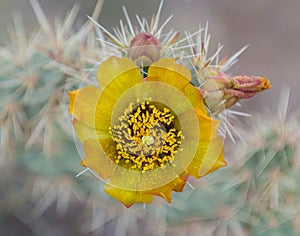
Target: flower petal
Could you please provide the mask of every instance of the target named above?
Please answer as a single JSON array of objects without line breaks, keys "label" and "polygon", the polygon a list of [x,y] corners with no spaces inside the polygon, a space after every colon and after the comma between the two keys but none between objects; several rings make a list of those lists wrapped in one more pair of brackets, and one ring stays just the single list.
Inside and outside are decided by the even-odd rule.
[{"label": "flower petal", "polygon": [[74,119],[78,120],[91,127],[94,127],[97,108],[98,100],[101,94],[101,90],[99,88],[92,86],[87,86],[82,89],[71,91],[69,93],[69,101],[70,99],[69,112],[76,118]]},{"label": "flower petal", "polygon": [[107,179],[111,176],[112,176],[116,168],[116,164],[112,161],[112,159],[116,153],[115,146],[115,145],[111,139],[111,138],[107,139],[100,139],[102,140],[91,139],[84,141],[83,146],[84,146],[85,156],[83,160],[82,161],[82,165],[85,166],[94,171],[103,179]]},{"label": "flower petal", "polygon": [[110,135],[108,131],[101,130],[97,130],[94,128],[89,127],[91,126],[86,125],[82,122],[79,121],[75,119],[72,122],[74,128],[76,132],[78,139],[82,142],[83,142],[89,139],[105,139],[110,138],[111,135]]},{"label": "flower petal", "polygon": [[187,169],[187,172],[192,176],[196,178],[198,178],[207,174],[221,167],[227,166],[226,165],[226,163],[224,159],[223,148],[223,141],[221,137],[217,136],[217,137],[209,142],[200,142],[198,148],[198,149],[194,158]]},{"label": "flower petal", "polygon": [[[123,73],[120,72],[117,77],[110,81],[105,88],[102,93],[98,101],[97,107],[96,120],[95,119],[96,124],[96,128],[101,130],[103,129],[108,130],[109,127],[111,127],[112,115],[113,110],[117,108],[115,106],[118,100],[122,100],[122,102],[126,104],[126,108],[132,102],[136,101],[120,99],[122,95],[123,95],[136,85],[141,84],[142,80],[141,74],[140,73],[136,66],[135,68],[136,72],[130,71],[123,71]],[[121,64],[122,60],[119,58],[117,62]],[[119,111],[124,113],[124,110]]]},{"label": "flower petal", "polygon": [[174,58],[163,58],[158,61],[152,64],[149,68],[148,72],[148,76],[145,81],[154,81],[163,82],[175,87],[176,88],[181,91],[183,91],[185,86],[190,83],[191,78],[191,74],[188,68],[176,63]]},{"label": "flower petal", "polygon": [[120,58],[113,56],[112,56],[102,63],[99,67],[97,73],[97,78],[98,82],[102,88],[106,87],[112,80],[121,75],[126,76],[128,80],[130,80],[134,78],[141,78],[141,74],[135,63],[131,60],[127,58]]},{"label": "flower petal", "polygon": [[77,120],[92,128],[96,128],[98,131],[101,130],[108,133],[108,130],[111,125],[111,115],[115,105],[116,101],[120,98],[122,94],[135,85],[142,82],[141,76],[139,73],[137,77],[128,78],[130,77],[127,73],[123,73],[113,80],[102,92],[99,88],[92,86],[87,86],[82,89],[69,92],[70,103],[69,107],[69,111],[75,118]]},{"label": "flower petal", "polygon": [[152,81],[163,82],[168,84],[176,88],[182,92],[189,100],[195,109],[200,110],[201,113],[206,114],[208,113],[203,102],[203,97],[199,89],[194,86],[190,84],[191,76],[190,71],[185,67],[179,64],[176,64],[174,58],[164,58],[151,65],[148,71],[148,76],[145,81]]},{"label": "flower petal", "polygon": [[188,175],[185,173],[183,174],[182,174],[169,183],[165,185],[155,189],[144,191],[149,194],[163,197],[167,202],[171,203],[172,199],[172,191],[181,192],[185,186]]},{"label": "flower petal", "polygon": [[220,123],[220,121],[212,119],[211,117],[204,115],[199,115],[198,113],[199,128],[200,132],[199,141],[202,142],[208,142],[211,140],[216,138],[217,136],[218,127]]},{"label": "flower petal", "polygon": [[189,100],[198,113],[201,113],[207,115],[207,111],[205,106],[203,102],[203,98],[201,93],[199,89],[198,89],[194,86],[190,84],[187,84],[183,89],[183,91],[185,95]]},{"label": "flower petal", "polygon": [[153,196],[144,192],[140,191],[131,191],[125,190],[118,188],[113,187],[108,184],[106,184],[105,187],[105,192],[114,198],[120,201],[127,207],[129,207],[135,203],[139,202],[142,203],[148,203],[152,202]]}]

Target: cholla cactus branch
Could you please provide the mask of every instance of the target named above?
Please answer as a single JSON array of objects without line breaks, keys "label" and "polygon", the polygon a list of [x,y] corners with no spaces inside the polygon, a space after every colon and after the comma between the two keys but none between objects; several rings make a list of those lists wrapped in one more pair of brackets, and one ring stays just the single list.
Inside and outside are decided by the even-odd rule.
[{"label": "cholla cactus branch", "polygon": [[[129,15],[129,11],[124,10],[125,19],[112,33],[96,22],[103,2],[98,0],[94,13],[78,32],[72,28],[79,9],[75,5],[62,22],[56,22],[53,28],[36,0],[31,0],[41,27],[38,33],[27,39],[20,19],[15,16],[16,32],[12,33],[12,45],[0,48],[0,90],[1,94],[0,129],[0,160],[2,172],[0,190],[2,198],[10,204],[1,205],[1,215],[11,211],[37,234],[55,233],[47,215],[51,214],[51,209],[56,209],[58,219],[80,205],[83,206],[74,217],[83,224],[72,225],[76,230],[84,234],[103,234],[107,228],[114,228],[117,235],[138,234],[143,230],[143,234],[156,235],[190,234],[195,235],[249,235],[274,234],[299,235],[299,170],[300,138],[299,134],[300,112],[289,116],[288,103],[288,91],[281,95],[278,111],[265,116],[256,114],[252,115],[226,108],[234,104],[239,106],[239,100],[257,93],[263,88],[268,88],[268,83],[260,77],[242,76],[229,76],[226,71],[236,62],[238,57],[247,47],[244,47],[231,57],[218,58],[223,47],[220,43],[215,52],[209,52],[210,38],[207,25],[193,33],[186,31],[181,39],[177,30],[164,31],[165,27],[172,18],[172,15],[159,25],[163,0],[159,6],[159,10],[149,23],[144,18],[136,16],[138,28],[134,27],[134,22]],[[145,78],[149,75],[146,58],[156,61],[156,57],[149,56],[146,48],[129,56],[129,52],[133,45],[144,46],[149,38],[144,38],[149,33],[150,45],[154,45],[159,53],[158,60],[164,57],[174,57],[176,61],[189,69],[192,75],[191,85],[210,94],[206,98],[206,108],[222,122],[218,132],[236,141],[228,151],[228,167],[198,180],[190,178],[182,194],[173,193],[173,204],[167,204],[156,197],[152,206],[136,205],[128,209],[117,203],[103,193],[103,183],[88,174],[87,168],[75,178],[75,174],[81,171],[79,165],[73,158],[78,155],[72,139],[70,116],[66,111],[69,103],[65,92],[89,84],[96,85],[96,68],[111,55],[134,58]],[[248,126],[239,123],[237,116],[251,117],[254,124]],[[32,208],[25,217],[19,212]],[[148,136],[144,144],[151,144],[152,139]],[[10,159],[15,162],[8,163],[8,153],[13,153]],[[132,42],[135,37],[142,40],[137,43]]]}]

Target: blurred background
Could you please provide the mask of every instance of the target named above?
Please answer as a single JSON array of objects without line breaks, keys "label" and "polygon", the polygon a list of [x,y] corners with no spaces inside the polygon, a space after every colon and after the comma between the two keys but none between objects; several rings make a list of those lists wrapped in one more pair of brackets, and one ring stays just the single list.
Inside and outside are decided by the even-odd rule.
[{"label": "blurred background", "polygon": [[[26,104],[21,104],[30,121],[34,135],[26,136],[27,120],[24,124],[24,134],[21,139],[11,138],[6,142],[2,141],[13,132],[6,132],[5,127],[15,128],[13,123],[10,127],[10,117],[2,114],[7,114],[4,102],[9,96],[5,86],[11,88],[15,84],[3,82],[20,75],[24,72],[14,63],[11,70],[10,59],[0,61],[0,85],[1,108],[0,123],[1,142],[0,159],[0,235],[115,235],[119,236],[136,235],[177,235],[300,235],[300,196],[298,188],[300,183],[299,164],[299,113],[289,119],[288,115],[299,109],[299,99],[300,81],[299,75],[300,61],[300,1],[294,0],[165,0],[161,16],[161,23],[171,15],[175,15],[166,28],[174,28],[184,34],[185,29],[191,32],[208,23],[212,38],[211,45],[212,53],[220,41],[224,46],[221,55],[225,57],[234,53],[245,45],[250,46],[239,58],[239,62],[227,71],[233,75],[243,74],[265,76],[270,80],[273,87],[249,100],[242,101],[242,111],[255,115],[247,120],[258,125],[239,129],[245,140],[228,146],[226,152],[229,160],[229,167],[202,180],[190,182],[197,188],[189,187],[180,195],[174,194],[175,204],[170,205],[157,201],[153,207],[135,207],[127,209],[109,198],[103,192],[102,186],[89,175],[84,175],[77,179],[73,177],[82,170],[72,138],[58,135],[50,122],[39,124],[39,116],[33,116],[38,112]],[[39,29],[38,22],[28,0],[0,0],[0,46],[4,48],[12,47],[7,51],[2,50],[4,58],[16,49],[9,36],[13,30],[13,16],[21,14],[28,37]],[[109,30],[119,25],[119,18],[123,19],[122,6],[126,7],[133,20],[135,13],[150,20],[158,7],[160,0],[105,0],[98,21]],[[81,6],[73,28],[76,32],[92,13],[96,0],[39,0],[41,6],[50,22],[54,25],[55,19],[61,21],[75,3]],[[28,65],[35,65],[33,71],[42,76],[40,80],[65,76],[65,72],[40,67],[50,61],[48,56],[28,58]],[[51,140],[62,138],[63,142],[53,144],[64,147],[53,154],[46,152],[53,143],[48,144],[43,137],[49,134],[49,130],[53,130]],[[285,88],[289,88],[291,93],[289,102]],[[6,152],[6,146],[12,146],[12,151]],[[40,133],[36,134],[34,127],[39,127]],[[51,128],[47,130],[40,131],[43,126]],[[17,102],[22,103],[21,98],[16,98]],[[7,117],[7,123],[1,122]],[[57,84],[53,91],[61,85]],[[43,122],[45,114],[41,114]],[[289,107],[286,113],[286,103]]]},{"label": "blurred background", "polygon": [[[300,2],[296,0],[283,1],[279,0],[250,0],[166,0],[162,13],[162,21],[172,14],[175,16],[167,28],[174,28],[182,32],[187,29],[192,32],[200,25],[204,26],[209,21],[209,31],[212,36],[212,46],[216,46],[219,42],[224,43],[223,56],[230,55],[245,45],[249,45],[249,49],[241,55],[239,62],[231,70],[231,74],[248,74],[265,76],[270,79],[273,89],[254,98],[245,105],[252,110],[262,110],[276,99],[282,88],[287,87],[291,89],[292,98],[290,103],[292,108],[298,106],[297,94],[300,88],[300,80],[298,75],[300,48]],[[98,21],[109,29],[119,24],[119,19],[124,18],[121,8],[124,4],[132,16],[138,14],[149,19],[158,7],[159,0],[146,1],[124,0],[110,0],[104,2],[103,8]],[[12,13],[21,13],[28,30],[34,30],[38,25],[28,0],[1,0],[0,13],[1,42],[7,40],[6,30],[12,26]],[[96,1],[92,0],[83,0],[79,1],[71,0],[60,1],[56,0],[49,1],[45,0],[39,0],[47,16],[60,18],[77,2],[80,6],[80,13],[78,17],[78,25],[86,20],[86,16],[91,14]]]}]

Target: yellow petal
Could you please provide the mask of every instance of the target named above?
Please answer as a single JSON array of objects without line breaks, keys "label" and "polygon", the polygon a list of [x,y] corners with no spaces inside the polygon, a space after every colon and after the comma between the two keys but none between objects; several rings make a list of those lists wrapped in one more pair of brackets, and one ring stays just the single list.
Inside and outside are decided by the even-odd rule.
[{"label": "yellow petal", "polygon": [[181,177],[180,177],[183,181],[184,182],[180,181],[177,185],[174,186],[173,191],[178,192],[182,192],[186,183],[188,179],[189,175],[185,173],[186,174],[181,175]]},{"label": "yellow petal", "polygon": [[200,135],[200,141],[208,141],[216,137],[217,136],[217,132],[220,121],[212,119],[208,114],[203,102],[202,96],[200,92],[197,88],[190,84],[184,88],[184,91],[185,95],[189,100],[193,106],[197,115],[199,123]]},{"label": "yellow petal", "polygon": [[139,70],[136,65],[133,61],[127,58],[120,58],[113,56],[112,56],[102,63],[99,67],[97,73],[97,78],[98,82],[102,88],[106,87],[111,81],[117,77],[121,76],[126,76],[128,80],[130,80],[136,78],[141,78],[141,74]]},{"label": "yellow petal", "polygon": [[[97,106],[97,115],[95,120],[97,129],[104,129],[108,130],[109,127],[111,127],[112,115],[113,110],[117,108],[115,106],[119,99],[123,102],[127,108],[131,102],[136,102],[136,100],[131,100],[125,99],[121,96],[128,92],[133,87],[138,84],[141,84],[142,80],[141,74],[137,68],[134,68],[137,70],[134,74],[133,71],[124,71],[124,73],[121,73],[108,84],[103,91],[98,101]],[[120,110],[121,114],[125,110]],[[117,59],[120,60],[121,63],[121,59]]]},{"label": "yellow petal", "polygon": [[176,88],[182,92],[189,100],[195,109],[199,110],[202,114],[207,114],[207,111],[203,102],[203,98],[201,93],[199,89],[194,86],[190,84],[191,76],[190,71],[185,67],[179,64],[176,64],[174,58],[164,58],[156,62],[151,65],[148,71],[148,76],[146,81],[152,81],[163,82],[168,84]]},{"label": "yellow petal", "polygon": [[75,98],[76,96],[80,90],[79,89],[77,90],[70,91],[68,92],[69,96],[69,113],[73,115],[74,114],[73,110],[74,112],[74,108]]},{"label": "yellow petal", "polygon": [[187,169],[187,172],[192,176],[196,178],[198,178],[207,174],[221,167],[226,166],[226,163],[224,159],[223,148],[223,142],[222,138],[219,136],[209,142],[200,142],[198,148],[198,149],[194,158]]},{"label": "yellow petal", "polygon": [[69,112],[74,116],[76,120],[78,120],[91,127],[95,127],[95,120],[97,109],[97,105],[101,92],[102,91],[98,88],[93,86],[87,86],[82,89],[78,90],[70,91],[69,94],[70,105],[69,106]]},{"label": "yellow petal", "polygon": [[[170,199],[170,194],[172,190],[177,191],[183,188],[185,177],[186,171],[178,165],[175,166],[167,165],[166,164],[165,168],[157,168],[153,170],[145,171],[145,172],[123,168],[119,166],[115,169],[114,173],[109,179],[107,183],[115,188],[129,191],[138,192],[142,192],[146,194],[158,195],[166,197],[166,199]],[[177,179],[179,175],[183,180]]]},{"label": "yellow petal", "polygon": [[110,138],[111,134],[107,131],[101,130],[97,130],[94,128],[92,128],[79,121],[75,119],[72,122],[74,128],[77,136],[80,141],[83,142],[89,139],[105,139]]},{"label": "yellow petal", "polygon": [[211,117],[204,115],[200,115],[198,114],[199,125],[199,129],[200,133],[199,140],[201,142],[207,142],[217,137],[218,125],[219,127],[220,121],[212,119]]},{"label": "yellow petal", "polygon": [[215,171],[216,170],[222,167],[224,167],[228,164],[227,163],[224,158],[224,154],[223,153],[224,151],[223,148],[219,155],[216,162],[215,162],[213,166],[209,166],[210,168],[208,172],[207,171],[207,167],[205,168],[200,169],[200,176],[203,176]]},{"label": "yellow petal", "polygon": [[[69,108],[70,113],[78,120],[88,126],[107,132],[111,124],[111,115],[114,108],[115,104],[120,97],[129,89],[142,81],[141,75],[139,74],[135,77],[131,77],[126,73],[121,74],[108,84],[105,89],[101,93],[100,89],[93,86],[87,86],[82,89],[69,92],[70,103]],[[128,101],[128,104],[133,101]]]},{"label": "yellow petal", "polygon": [[113,175],[115,168],[116,170],[116,165],[113,160],[112,158],[116,155],[115,146],[114,142],[110,138],[108,139],[97,140],[95,139],[91,139],[84,141],[83,146],[84,146],[85,156],[83,160],[82,161],[82,165],[83,165],[96,172],[101,178],[106,179]]},{"label": "yellow petal", "polygon": [[181,65],[176,63],[174,58],[163,58],[158,61],[154,63],[149,67],[147,81],[156,81],[166,83],[176,88],[181,91],[183,91],[185,86],[190,83],[191,78],[191,74],[189,70],[185,67]]},{"label": "yellow petal", "polygon": [[202,94],[201,94],[199,89],[198,89],[194,86],[190,84],[189,84],[184,87],[183,91],[185,95],[189,100],[195,109],[199,111],[197,112],[200,113],[207,115],[207,111],[203,102],[203,99]]},{"label": "yellow petal", "polygon": [[174,191],[181,192],[183,189],[185,185],[187,179],[187,175],[188,174],[184,173],[169,183],[165,185],[155,189],[144,191],[149,194],[163,197],[167,202],[171,203],[172,199],[172,191]]},{"label": "yellow petal", "polygon": [[135,203],[139,203],[137,202],[144,203],[148,203],[152,202],[153,196],[144,192],[140,191],[130,191],[117,188],[113,187],[108,184],[106,185],[105,186],[105,192],[114,198],[120,201],[127,207],[129,207]]}]

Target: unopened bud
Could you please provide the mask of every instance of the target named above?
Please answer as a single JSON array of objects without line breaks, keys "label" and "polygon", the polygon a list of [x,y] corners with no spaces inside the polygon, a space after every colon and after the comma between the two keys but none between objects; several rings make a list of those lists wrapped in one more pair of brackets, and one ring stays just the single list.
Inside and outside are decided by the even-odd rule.
[{"label": "unopened bud", "polygon": [[222,72],[211,78],[207,79],[205,84],[201,87],[201,91],[204,96],[205,102],[211,113],[216,114],[234,105],[241,99],[247,99],[252,97],[258,93],[262,91],[271,87],[269,80],[263,77],[254,76],[250,76],[244,75],[231,77]]},{"label": "unopened bud", "polygon": [[237,76],[230,78],[230,80],[232,84],[232,88],[243,92],[245,93],[249,93],[254,92],[256,93],[266,89],[269,89],[271,86],[269,80],[263,77],[253,76],[241,75],[243,76]]},{"label": "unopened bud", "polygon": [[160,51],[162,47],[158,39],[153,35],[147,32],[144,32],[139,34],[132,39],[130,43],[130,47],[128,53],[129,58],[130,58],[135,61],[137,65],[142,66],[148,66],[159,59],[160,57]]}]

